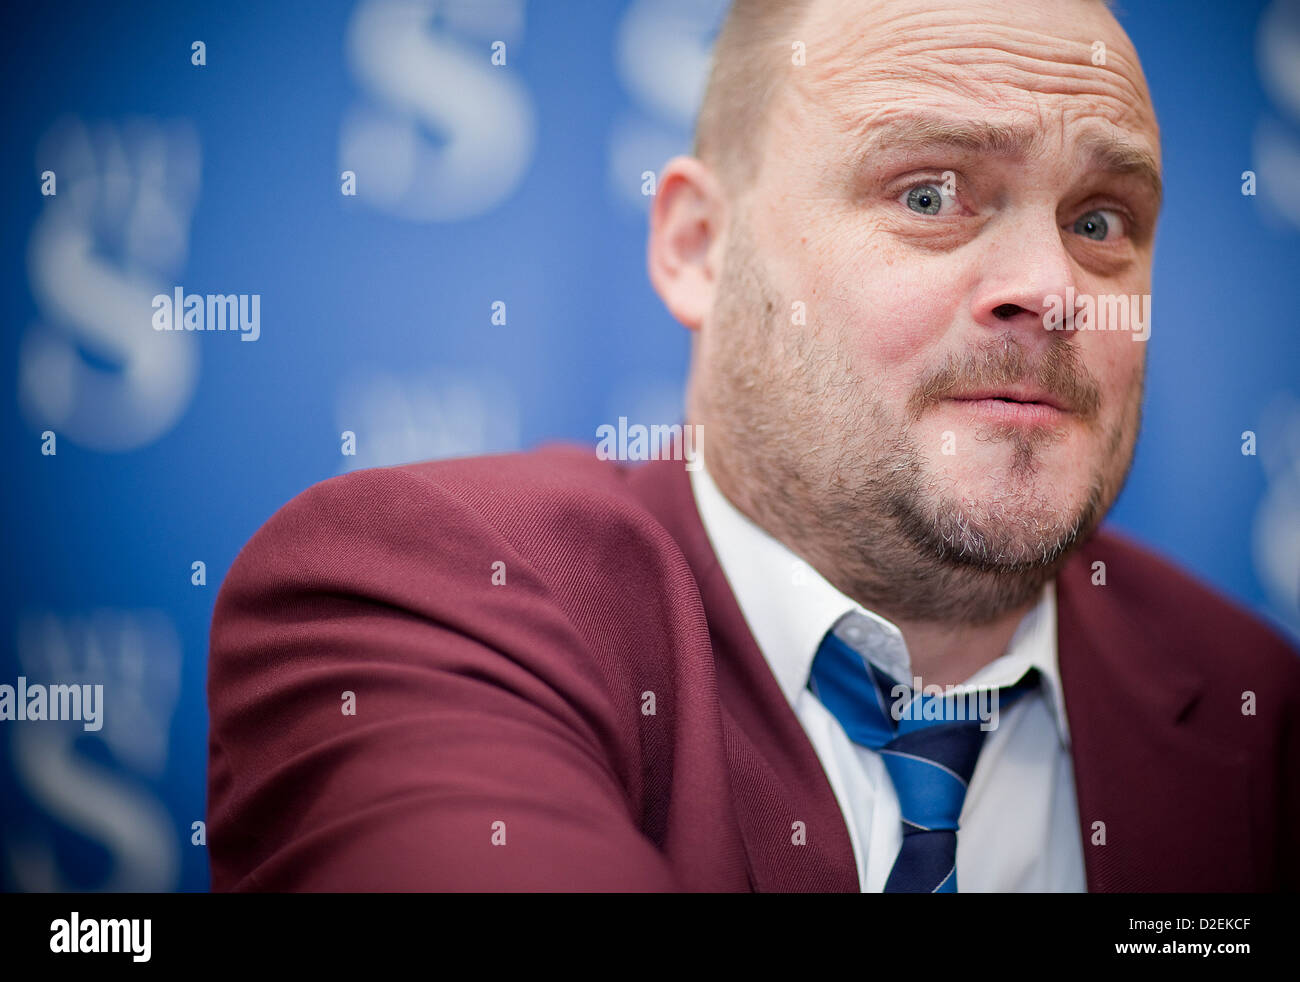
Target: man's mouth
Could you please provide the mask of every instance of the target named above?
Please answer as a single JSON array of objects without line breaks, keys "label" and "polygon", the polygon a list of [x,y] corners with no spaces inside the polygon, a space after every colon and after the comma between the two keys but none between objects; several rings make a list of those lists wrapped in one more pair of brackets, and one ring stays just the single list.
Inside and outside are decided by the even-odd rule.
[{"label": "man's mouth", "polygon": [[1023,388],[993,388],[978,390],[950,397],[957,401],[980,401],[993,400],[1032,405],[1044,405],[1062,411],[1070,411],[1064,401],[1046,391]]},{"label": "man's mouth", "polygon": [[949,401],[973,413],[981,420],[1032,425],[1058,424],[1073,411],[1064,401],[1050,393],[1029,389],[1004,388],[972,391],[949,397]]}]

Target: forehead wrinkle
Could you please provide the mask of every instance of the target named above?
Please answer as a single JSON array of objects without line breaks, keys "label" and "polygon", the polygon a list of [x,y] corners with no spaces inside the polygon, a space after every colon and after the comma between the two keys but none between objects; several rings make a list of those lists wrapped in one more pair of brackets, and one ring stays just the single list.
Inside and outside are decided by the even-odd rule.
[{"label": "forehead wrinkle", "polygon": [[[790,76],[797,93],[806,102],[826,107],[850,123],[845,93],[857,90],[864,98],[886,103],[903,98],[916,103],[918,81],[986,105],[1006,104],[1010,88],[1027,96],[1090,97],[1105,104],[1113,120],[1158,133],[1145,78],[1132,45],[1113,20],[1091,35],[1083,28],[1073,37],[1056,37],[1034,30],[1005,25],[971,24],[967,10],[880,12],[854,20],[866,28],[836,22],[829,8],[813,6],[823,15],[811,17],[802,25],[810,36],[808,65]],[[1093,39],[1106,42],[1106,65],[1096,66],[1091,63]]]},{"label": "forehead wrinkle", "polygon": [[1040,145],[1042,138],[1040,129],[1022,124],[1000,124],[987,121],[951,118],[924,112],[906,112],[889,118],[871,127],[862,141],[862,152],[868,156],[888,151],[912,151],[928,149],[948,149],[1015,158],[1024,157]]},{"label": "forehead wrinkle", "polygon": [[[981,112],[1045,98],[1059,98],[1067,111],[1081,108],[1079,103],[1087,99],[1086,107],[1138,132],[1149,129],[1154,136],[1158,131],[1148,98],[1130,80],[1114,72],[1044,60],[1032,61],[1007,57],[975,58],[968,49],[959,56],[948,56],[930,49],[911,58],[897,57],[882,66],[862,62],[854,69],[830,73],[822,80],[810,76],[802,94],[804,102],[826,108],[843,122],[849,122],[867,105],[922,105],[946,98],[973,102],[972,111]],[[953,104],[950,109],[959,113],[964,108]],[[865,138],[865,130],[853,134]]]},{"label": "forehead wrinkle", "polygon": [[[808,41],[809,58],[806,66],[815,71],[819,63],[833,73],[830,63],[838,59],[845,65],[861,64],[865,55],[877,53],[890,57],[929,49],[934,46],[985,48],[1086,68],[1125,69],[1145,82],[1133,44],[1117,21],[1100,3],[1085,2],[1080,6],[1090,14],[1081,20],[1088,21],[1066,35],[1055,32],[1063,17],[1055,15],[1048,30],[1017,24],[995,22],[998,15],[1005,15],[1012,5],[1002,1],[986,5],[994,16],[972,20],[981,4],[973,0],[943,6],[941,0],[925,0],[918,9],[909,10],[887,0],[860,0],[852,7],[856,16],[847,25],[835,4],[811,2],[796,25],[796,34]],[[1107,65],[1095,66],[1091,64],[1092,44],[1098,40],[1106,45]],[[1062,62],[1060,44],[1073,45],[1068,61]],[[1070,18],[1072,28],[1082,18]],[[1121,65],[1111,65],[1117,57]],[[1054,0],[1063,6],[1066,0]]]},{"label": "forehead wrinkle", "polygon": [[[967,78],[994,98],[999,98],[996,87],[1003,85],[1039,96],[1062,97],[1074,100],[1084,97],[1108,100],[1118,109],[1117,116],[1131,120],[1135,128],[1157,127],[1143,76],[1120,70],[1127,67],[1108,50],[1106,66],[1094,66],[1089,62],[1091,46],[1083,42],[1068,42],[1080,50],[1081,63],[1054,57],[1026,53],[1002,46],[985,43],[977,46],[917,50],[918,61],[927,57],[944,66],[946,75]],[[932,67],[919,75],[936,75],[936,68]]]}]

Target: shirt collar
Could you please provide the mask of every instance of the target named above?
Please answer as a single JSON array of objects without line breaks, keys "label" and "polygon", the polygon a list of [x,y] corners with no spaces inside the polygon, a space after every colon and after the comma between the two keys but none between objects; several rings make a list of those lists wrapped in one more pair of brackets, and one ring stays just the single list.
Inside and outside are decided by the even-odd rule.
[{"label": "shirt collar", "polygon": [[[736,508],[719,490],[701,459],[701,467],[689,472],[696,505],[707,535],[754,638],[792,708],[808,681],[814,657],[826,633],[834,626],[840,636],[895,680],[912,684],[911,658],[899,628],[887,619],[865,608],[838,590],[808,564]],[[1063,747],[1070,744],[1058,665],[1055,587],[1048,582],[1037,605],[1029,611],[1018,626],[1004,654],[977,671],[963,684],[976,687],[1013,685],[1030,667],[1038,669]]]}]

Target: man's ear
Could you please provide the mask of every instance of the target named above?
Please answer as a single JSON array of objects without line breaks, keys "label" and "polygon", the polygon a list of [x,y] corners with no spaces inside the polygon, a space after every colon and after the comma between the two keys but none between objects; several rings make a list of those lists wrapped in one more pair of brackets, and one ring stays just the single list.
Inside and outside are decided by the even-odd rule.
[{"label": "man's ear", "polygon": [[694,157],[678,156],[669,161],[662,171],[652,206],[647,251],[648,275],[656,291],[672,315],[688,329],[697,330],[712,307],[725,244],[726,202],[720,183],[706,164]]}]

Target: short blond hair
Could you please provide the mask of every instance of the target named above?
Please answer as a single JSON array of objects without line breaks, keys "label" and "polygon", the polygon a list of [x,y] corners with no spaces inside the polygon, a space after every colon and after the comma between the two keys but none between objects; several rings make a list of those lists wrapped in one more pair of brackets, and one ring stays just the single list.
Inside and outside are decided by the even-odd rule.
[{"label": "short blond hair", "polygon": [[714,44],[709,79],[696,122],[692,154],[712,167],[730,191],[748,187],[757,175],[760,143],[768,107],[789,63],[793,31],[813,0],[733,0],[723,21]]}]

